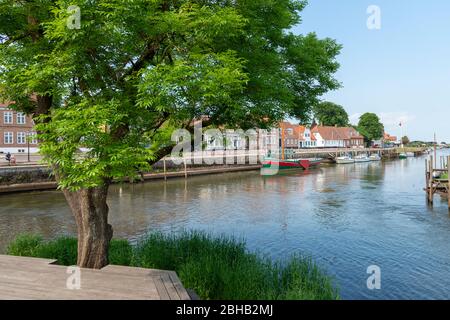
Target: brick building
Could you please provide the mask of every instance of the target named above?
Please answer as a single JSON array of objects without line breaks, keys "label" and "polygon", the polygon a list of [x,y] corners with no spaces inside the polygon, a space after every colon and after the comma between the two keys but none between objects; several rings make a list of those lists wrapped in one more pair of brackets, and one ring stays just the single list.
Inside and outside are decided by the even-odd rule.
[{"label": "brick building", "polygon": [[8,108],[9,104],[0,102],[0,153],[27,153],[29,148],[30,153],[36,153],[39,151],[36,139],[31,138],[35,134],[33,121],[31,117],[19,112],[14,111]]}]

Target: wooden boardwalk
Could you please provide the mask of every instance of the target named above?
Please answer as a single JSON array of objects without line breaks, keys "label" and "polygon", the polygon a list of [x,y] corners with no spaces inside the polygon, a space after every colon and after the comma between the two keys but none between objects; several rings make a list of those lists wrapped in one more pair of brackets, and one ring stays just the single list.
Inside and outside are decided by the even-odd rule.
[{"label": "wooden boardwalk", "polygon": [[[68,280],[72,275],[65,266],[55,265],[53,260],[0,255],[0,299],[41,300],[191,300],[190,296],[181,283],[175,272],[149,269],[115,266],[108,266],[100,270],[80,269],[80,289],[71,289],[67,287]],[[74,283],[69,280],[69,284]]]}]

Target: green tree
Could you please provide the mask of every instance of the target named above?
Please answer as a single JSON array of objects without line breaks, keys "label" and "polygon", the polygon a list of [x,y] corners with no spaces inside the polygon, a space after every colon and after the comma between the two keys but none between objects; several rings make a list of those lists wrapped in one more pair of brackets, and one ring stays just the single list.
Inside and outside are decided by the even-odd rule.
[{"label": "green tree", "polygon": [[410,140],[407,136],[403,136],[401,140],[403,145],[405,145],[405,146],[410,144]]},{"label": "green tree", "polygon": [[[136,172],[145,170],[172,150],[173,144],[170,138],[174,129],[183,128],[192,131],[193,120],[202,117],[208,119],[204,125],[247,128],[268,127],[288,116],[305,119],[322,94],[340,86],[333,76],[339,66],[335,59],[341,47],[330,39],[319,40],[315,34],[295,35],[288,31],[300,22],[299,14],[306,5],[304,1],[286,0],[271,1],[263,0],[222,1],[194,0],[133,0],[44,0],[34,1],[0,0],[0,98],[14,102],[12,108],[32,114],[38,125],[41,152],[52,169],[73,213],[78,229],[78,266],[99,269],[108,263],[107,251],[113,231],[108,222],[107,196],[109,185],[116,179],[136,176]],[[79,27],[71,22],[78,18],[68,8],[73,5],[80,7],[81,19]]]},{"label": "green tree", "polygon": [[313,111],[315,117],[321,125],[326,126],[335,126],[344,127],[349,125],[349,117],[347,113],[343,107],[334,103],[330,102],[321,102],[315,107]]},{"label": "green tree", "polygon": [[374,140],[377,140],[382,138],[384,134],[384,125],[380,121],[379,117],[373,113],[366,113],[361,116],[357,127],[360,134],[363,135],[367,143],[369,143]]}]

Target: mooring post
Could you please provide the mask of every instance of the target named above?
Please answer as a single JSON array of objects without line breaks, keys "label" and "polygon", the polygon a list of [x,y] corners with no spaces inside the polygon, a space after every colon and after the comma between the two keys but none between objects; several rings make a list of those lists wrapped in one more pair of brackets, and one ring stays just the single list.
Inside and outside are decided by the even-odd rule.
[{"label": "mooring post", "polygon": [[164,180],[167,181],[166,168],[166,159],[164,156],[163,160],[164,172]]},{"label": "mooring post", "polygon": [[448,156],[447,161],[447,174],[448,172],[447,181],[448,185],[447,190],[448,206],[449,211],[450,209],[450,156]]},{"label": "mooring post", "polygon": [[429,167],[428,159],[425,159],[425,174],[426,186],[425,186],[427,202],[429,202],[429,175],[428,171]]},{"label": "mooring post", "polygon": [[432,206],[433,202],[433,194],[434,196],[433,187],[433,182],[434,178],[433,177],[433,163],[434,157],[432,156],[430,157],[429,168],[429,173],[430,177],[429,182],[429,190],[428,188],[429,196],[429,202]]},{"label": "mooring post", "polygon": [[185,179],[187,179],[187,167],[186,158],[184,158],[184,167]]}]

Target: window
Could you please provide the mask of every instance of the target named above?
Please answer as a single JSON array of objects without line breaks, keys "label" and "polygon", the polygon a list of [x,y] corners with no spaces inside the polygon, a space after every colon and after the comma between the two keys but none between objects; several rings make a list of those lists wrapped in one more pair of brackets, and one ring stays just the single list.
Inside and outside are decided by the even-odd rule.
[{"label": "window", "polygon": [[17,143],[20,144],[25,144],[26,142],[26,133],[24,132],[18,132],[17,135]]},{"label": "window", "polygon": [[26,117],[24,113],[19,113],[21,112],[17,113],[17,124],[26,124]]},{"label": "window", "polygon": [[287,134],[292,135],[293,133],[293,129],[291,128],[289,128],[285,131],[287,131]]},{"label": "window", "polygon": [[13,113],[9,111],[5,112],[4,113],[4,124],[12,124],[13,122]]},{"label": "window", "polygon": [[13,133],[11,132],[5,132],[4,135],[4,144],[13,144]]}]

